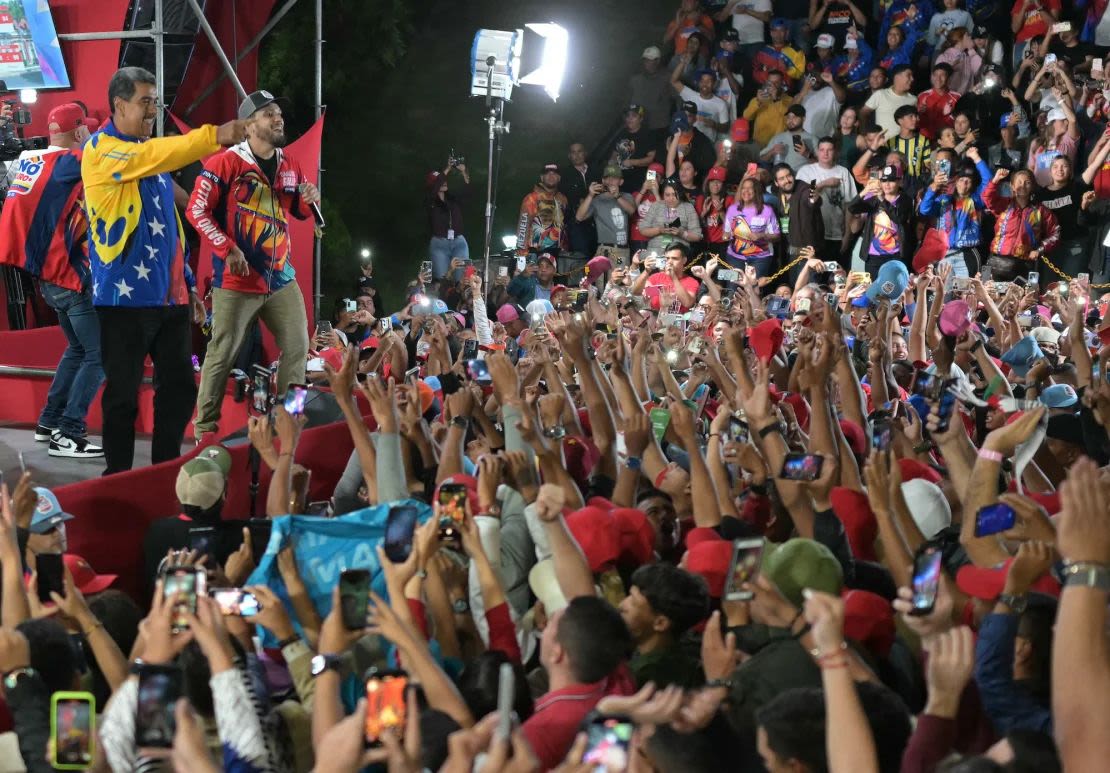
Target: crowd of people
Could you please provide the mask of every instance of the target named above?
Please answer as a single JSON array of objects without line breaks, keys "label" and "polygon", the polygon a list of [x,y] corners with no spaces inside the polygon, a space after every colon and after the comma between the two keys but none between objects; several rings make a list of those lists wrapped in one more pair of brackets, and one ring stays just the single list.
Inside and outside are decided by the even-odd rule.
[{"label": "crowd of people", "polygon": [[[174,488],[182,513],[153,522],[142,547],[142,606],[67,548],[66,531],[82,524],[27,474],[0,489],[0,672],[14,733],[3,737],[33,772],[76,757],[98,770],[358,771],[724,771],[888,772],[1101,771],[1110,750],[1103,706],[1110,697],[1110,289],[1105,245],[1110,147],[1098,34],[1105,8],[1063,13],[1057,1],[1016,0],[1010,24],[994,5],[895,1],[875,13],[851,0],[682,2],[659,44],[646,48],[619,128],[593,151],[574,141],[567,166],[545,162],[520,208],[516,255],[494,258],[488,275],[471,257],[462,218],[470,176],[458,157],[426,177],[430,249],[399,304],[380,297],[371,260],[311,342],[282,257],[250,240],[259,223],[235,209],[265,176],[275,187],[266,221],[301,215],[316,196],[281,159],[281,119],[267,91],[250,95],[237,121],[172,140],[150,139],[143,77],[124,70],[109,123],[77,150],[91,232],[91,297],[107,344],[122,289],[146,251],[176,303],[129,308],[126,323],[155,356],[184,314],[191,274],[159,251],[177,244],[117,239],[104,221],[140,197],[139,219],[175,205],[159,174],[219,144],[247,141],[207,161],[186,206],[222,287],[201,382],[199,454],[181,466]],[[272,474],[262,519],[227,511],[231,456],[206,433],[219,415],[215,395],[253,318],[285,334],[278,392],[304,378],[336,402],[355,449],[322,511],[307,501],[315,459],[297,451],[305,421],[301,403],[284,399],[249,419],[249,443]],[[97,721],[82,730],[72,696],[84,686]]]}]

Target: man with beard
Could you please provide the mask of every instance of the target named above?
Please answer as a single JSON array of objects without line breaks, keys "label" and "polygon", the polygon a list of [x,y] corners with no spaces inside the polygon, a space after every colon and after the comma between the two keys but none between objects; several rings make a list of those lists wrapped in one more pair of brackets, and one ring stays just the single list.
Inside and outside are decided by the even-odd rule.
[{"label": "man with beard", "polygon": [[173,183],[169,173],[242,140],[246,132],[244,121],[231,121],[221,126],[205,125],[179,137],[151,138],[158,107],[155,76],[140,67],[118,69],[108,84],[108,101],[113,116],[83,147],[81,173],[89,222],[89,254],[94,304],[100,321],[102,366],[107,380],[102,399],[104,448],[108,474],[130,469],[133,463],[135,423],[144,362],[149,353],[154,367],[154,429],[151,454],[154,464],[177,458],[195,400],[196,390],[190,352],[190,316],[199,325],[205,315],[188,262],[182,224],[175,210]]},{"label": "man with beard", "polygon": [[599,156],[601,166],[614,164],[621,168],[623,178],[622,191],[632,193],[639,191],[645,180],[647,169],[655,160],[662,141],[662,132],[644,127],[644,107],[634,104],[625,109],[623,127],[605,144],[605,149]]},{"label": "man with beard", "polygon": [[[789,165],[784,163],[774,166],[773,173],[777,199],[775,210],[779,214],[780,230],[785,237],[787,253],[783,264],[797,257],[802,247],[820,245],[824,243],[825,231],[822,209],[823,198],[814,184],[796,179],[793,171]],[[799,265],[789,274],[794,280],[801,269]]]},{"label": "man with beard", "polygon": [[244,338],[256,319],[261,319],[273,335],[281,353],[277,387],[280,392],[303,380],[308,341],[305,303],[295,279],[288,215],[303,219],[312,217],[310,206],[321,201],[317,188],[306,181],[298,164],[280,150],[287,143],[282,112],[273,95],[266,91],[255,91],[240,105],[239,118],[247,121],[247,140],[209,159],[192,192],[186,216],[200,236],[204,253],[211,256],[213,268],[212,333],[201,375],[195,433],[198,442],[217,429],[226,382]]}]

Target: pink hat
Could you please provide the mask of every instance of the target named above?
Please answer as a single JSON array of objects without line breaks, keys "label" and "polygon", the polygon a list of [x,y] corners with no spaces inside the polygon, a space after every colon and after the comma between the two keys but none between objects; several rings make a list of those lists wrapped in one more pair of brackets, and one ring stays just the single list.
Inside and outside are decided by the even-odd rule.
[{"label": "pink hat", "polygon": [[944,305],[939,317],[938,326],[942,334],[955,337],[960,337],[969,329],[971,322],[971,309],[964,300],[953,300]]},{"label": "pink hat", "polygon": [[519,309],[514,304],[505,304],[498,308],[496,315],[497,320],[502,324],[506,324],[513,321],[520,319]]},{"label": "pink hat", "polygon": [[612,271],[613,267],[612,261],[607,256],[596,256],[589,261],[585,267],[587,276],[590,281],[605,273]]}]

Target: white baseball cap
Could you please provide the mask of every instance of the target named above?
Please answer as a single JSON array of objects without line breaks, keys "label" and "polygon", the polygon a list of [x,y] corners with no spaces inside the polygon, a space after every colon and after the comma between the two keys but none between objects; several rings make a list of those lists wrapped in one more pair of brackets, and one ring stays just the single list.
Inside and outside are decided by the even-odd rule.
[{"label": "white baseball cap", "polygon": [[1046,120],[1050,122],[1058,120],[1067,120],[1067,115],[1062,109],[1057,107],[1049,111]]},{"label": "white baseball cap", "polygon": [[858,45],[855,38],[846,38],[844,45],[844,50],[858,50]]},{"label": "white baseball cap", "polygon": [[657,60],[661,59],[661,51],[659,47],[655,46],[650,46],[645,48],[642,54],[642,58],[649,59],[653,59]]},{"label": "white baseball cap", "polygon": [[832,35],[826,33],[818,36],[816,44],[816,48],[828,48],[830,49],[834,47],[834,39]]}]

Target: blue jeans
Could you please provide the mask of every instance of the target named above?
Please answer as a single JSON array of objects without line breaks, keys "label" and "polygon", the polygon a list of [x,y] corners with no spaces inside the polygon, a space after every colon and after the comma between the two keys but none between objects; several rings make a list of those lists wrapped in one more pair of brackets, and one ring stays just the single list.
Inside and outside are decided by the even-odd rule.
[{"label": "blue jeans", "polygon": [[452,258],[469,259],[469,249],[468,244],[464,236],[458,234],[453,240],[437,237],[431,237],[429,245],[429,256],[433,265],[433,279],[438,280],[448,272]]},{"label": "blue jeans", "polygon": [[88,409],[104,378],[101,362],[100,323],[92,304],[90,291],[80,293],[46,282],[40,282],[43,298],[57,313],[61,328],[67,339],[68,345],[59,362],[47,397],[47,401],[38,421],[40,425],[57,429],[71,437],[84,437],[87,431],[85,419]]}]

